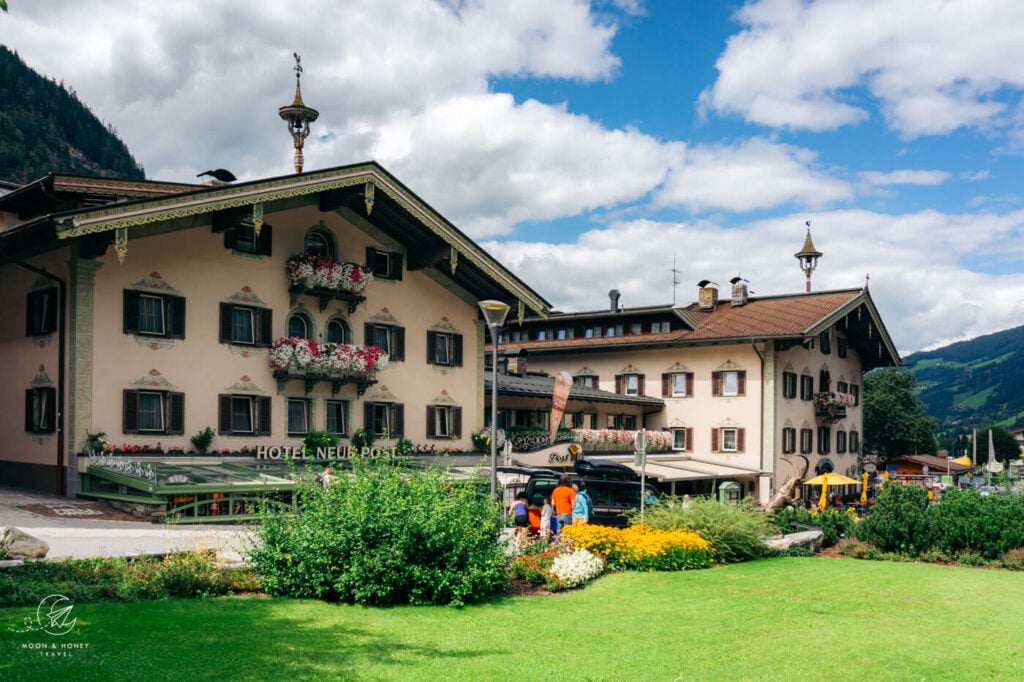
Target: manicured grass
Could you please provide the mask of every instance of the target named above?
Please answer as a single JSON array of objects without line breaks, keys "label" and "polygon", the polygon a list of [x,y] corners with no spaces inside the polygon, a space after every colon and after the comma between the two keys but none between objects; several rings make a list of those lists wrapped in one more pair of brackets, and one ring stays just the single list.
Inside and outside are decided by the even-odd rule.
[{"label": "manicured grass", "polygon": [[[314,602],[263,598],[227,598],[126,603],[94,603],[75,606],[76,628],[65,637],[11,632],[34,608],[0,608],[0,679],[148,680],[321,679],[382,680],[686,680],[1024,680],[1024,654],[1019,644],[1024,628],[1024,577],[1020,573],[930,565],[813,558],[784,558],[681,573],[627,573],[605,576],[581,591],[546,597],[503,598],[462,609],[432,607],[376,609]],[[28,642],[89,644],[66,658],[45,658],[21,647]]]}]

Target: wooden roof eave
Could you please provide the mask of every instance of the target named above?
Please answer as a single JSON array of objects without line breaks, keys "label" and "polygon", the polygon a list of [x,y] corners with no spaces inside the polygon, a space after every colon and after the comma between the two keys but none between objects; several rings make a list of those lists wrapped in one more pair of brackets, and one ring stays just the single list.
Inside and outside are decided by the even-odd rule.
[{"label": "wooden roof eave", "polygon": [[[844,318],[852,314],[862,305],[867,312],[874,330],[878,336],[877,341],[881,343],[892,366],[898,366],[901,360],[898,352],[867,289],[863,289],[857,296],[824,317],[806,330],[804,335],[808,338],[812,338],[832,327]],[[886,365],[880,353],[879,363],[870,363],[872,368]]]},{"label": "wooden roof eave", "polygon": [[511,297],[544,317],[550,309],[550,304],[375,162],[244,183],[202,188],[166,197],[144,199],[80,211],[57,219],[57,238],[64,239],[139,226],[285,199],[317,196],[322,193],[344,188],[373,185],[375,193],[380,192],[401,209],[422,228],[435,235],[459,252],[459,258],[473,263]]}]

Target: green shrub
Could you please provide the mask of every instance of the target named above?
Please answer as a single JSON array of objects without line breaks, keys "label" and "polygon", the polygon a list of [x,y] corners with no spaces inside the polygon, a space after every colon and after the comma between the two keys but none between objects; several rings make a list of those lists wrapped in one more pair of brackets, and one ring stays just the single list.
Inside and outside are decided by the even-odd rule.
[{"label": "green shrub", "polygon": [[889,484],[879,493],[876,503],[868,515],[857,525],[855,530],[857,537],[873,544],[884,552],[896,552],[916,556],[932,546],[932,535],[929,517],[927,491],[920,487]]},{"label": "green shrub", "polygon": [[197,452],[202,453],[206,452],[211,444],[215,433],[209,425],[205,429],[197,433],[191,437],[190,441]]},{"label": "green shrub", "polygon": [[361,427],[356,429],[351,438],[352,449],[358,454],[364,449],[371,448],[375,440],[374,434],[364,428]]},{"label": "green shrub", "polygon": [[1020,546],[1024,546],[1024,496],[1014,494],[982,496],[974,489],[963,490],[951,489],[944,494],[942,501],[931,510],[933,533],[936,545],[950,555],[966,551],[978,553],[987,560],[997,560],[1003,553]]},{"label": "green shrub", "polygon": [[1019,547],[1007,551],[1002,554],[1000,558],[1000,562],[1003,567],[1009,570],[1020,571],[1024,571],[1024,547]]},{"label": "green shrub", "polygon": [[407,604],[461,604],[478,600],[503,588],[507,583],[506,559],[498,538],[502,525],[501,510],[473,485],[454,485],[446,473],[438,469],[410,472],[383,461],[374,468],[356,457],[352,472],[335,478],[336,484],[326,490],[312,485],[301,485],[295,493],[300,511],[297,516],[269,510],[265,512],[251,556],[264,588],[274,595],[344,601],[370,605]]},{"label": "green shrub", "polygon": [[823,533],[823,547],[831,547],[835,545],[843,538],[852,535],[856,522],[855,517],[845,511],[841,511],[833,509],[827,509],[823,512],[817,512],[811,523],[820,527]]},{"label": "green shrub", "polygon": [[[725,504],[709,498],[696,498],[689,501],[685,507],[681,498],[666,497],[647,508],[644,517],[644,524],[652,528],[667,530],[681,529],[694,531],[710,542],[714,549],[716,561],[722,563],[734,563],[762,557],[767,551],[763,541],[775,533],[770,515],[758,508],[748,499],[739,505]],[[632,524],[639,524],[639,511],[629,517]]]},{"label": "green shrub", "polygon": [[337,446],[339,440],[337,435],[326,431],[314,430],[309,430],[303,440],[303,449],[307,456],[312,456],[321,450],[326,450]]}]

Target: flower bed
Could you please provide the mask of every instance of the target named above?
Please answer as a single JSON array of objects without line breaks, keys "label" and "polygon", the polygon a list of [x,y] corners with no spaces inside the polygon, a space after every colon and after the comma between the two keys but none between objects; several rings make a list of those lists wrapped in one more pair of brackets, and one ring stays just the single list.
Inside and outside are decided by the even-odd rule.
[{"label": "flower bed", "polygon": [[596,552],[605,558],[609,568],[621,570],[670,571],[707,568],[711,566],[713,555],[712,544],[693,531],[673,530],[656,530],[643,525],[632,526],[622,529],[589,524],[580,526],[569,526],[562,530],[563,537],[570,539],[576,547]]},{"label": "flower bed", "polygon": [[[602,429],[572,429],[572,435],[573,441],[580,444],[588,451],[633,451],[636,431],[628,430]],[[672,446],[672,433],[665,431],[646,431],[648,443],[647,452],[669,451]]]},{"label": "flower bed", "polygon": [[280,371],[292,369],[301,370],[318,374],[359,376],[371,374],[376,371],[387,367],[388,355],[380,348],[373,346],[326,343],[320,343],[307,339],[283,337],[273,344],[270,353],[270,365],[272,369]]},{"label": "flower bed", "polygon": [[292,257],[287,261],[286,268],[289,284],[293,286],[302,286],[308,288],[320,288],[357,294],[361,293],[372,279],[372,271],[355,263],[347,262],[338,262],[331,259],[324,259],[306,254],[299,254]]},{"label": "flower bed", "polygon": [[561,543],[545,539],[538,539],[519,550],[521,554],[512,558],[510,566],[512,575],[521,580],[534,585],[543,585],[552,592],[578,587],[600,576],[604,572],[605,564],[601,557],[585,549],[573,547],[571,543]]}]

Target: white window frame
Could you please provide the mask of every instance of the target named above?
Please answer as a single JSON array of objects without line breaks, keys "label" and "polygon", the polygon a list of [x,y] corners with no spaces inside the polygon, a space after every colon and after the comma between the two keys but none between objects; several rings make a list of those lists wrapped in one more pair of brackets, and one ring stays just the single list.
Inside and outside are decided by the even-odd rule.
[{"label": "white window frame", "polygon": [[434,364],[448,366],[452,364],[452,335],[444,333],[436,333],[434,336],[434,347],[432,350],[432,355],[434,359]]},{"label": "white window frame", "polygon": [[[165,414],[164,392],[148,391],[140,391],[138,394],[138,431],[141,433],[145,432],[152,433],[163,433],[165,430]],[[156,398],[156,406],[155,415],[157,419],[157,426],[153,426],[142,427],[144,410],[143,409],[143,400],[144,398],[149,402]],[[152,410],[150,405],[145,412],[147,416],[152,414]]]},{"label": "white window frame", "polygon": [[[670,375],[671,377],[671,397],[687,397],[687,373],[675,373]],[[682,380],[682,390],[678,390],[677,381]]]},{"label": "white window frame", "polygon": [[[254,310],[251,308],[240,306],[231,306],[231,312],[232,316],[231,343],[254,345],[256,340],[256,318]],[[248,315],[248,321],[250,338],[246,339],[241,337],[239,333],[240,329],[238,319],[240,314]]]},{"label": "white window frame", "polygon": [[625,374],[623,377],[623,389],[624,395],[631,396],[639,396],[639,374]]},{"label": "white window frame", "polygon": [[[325,430],[336,435],[344,436],[348,435],[348,401],[328,399],[325,402]],[[336,416],[335,422],[340,422],[340,430],[336,429],[332,431],[330,417],[332,413]]]},{"label": "white window frame", "polygon": [[[738,452],[738,428],[734,427],[721,427],[719,436],[720,442],[720,450],[724,452]],[[728,443],[728,437],[731,436],[731,448]]]},{"label": "white window frame", "polygon": [[[687,442],[687,428],[672,428],[672,451],[685,451],[689,450],[690,443]],[[681,436],[682,444],[678,444]]]},{"label": "white window frame", "polygon": [[[255,418],[254,401],[251,396],[241,396],[231,395],[231,434],[255,434]],[[236,416],[239,416],[247,410],[248,415],[249,429],[240,429],[236,428]],[[236,411],[236,406],[243,406],[243,409]]]},{"label": "white window frame", "polygon": [[[166,336],[166,319],[165,302],[164,297],[155,295],[145,294],[139,294],[139,328],[138,333],[142,335],[157,336]],[[144,303],[147,299],[158,303],[158,314],[152,316],[144,314]],[[144,324],[152,321],[158,321],[159,330],[144,329]]]},{"label": "white window frame", "polygon": [[721,392],[722,396],[731,397],[739,396],[739,372],[734,370],[730,370],[721,372]]},{"label": "white window frame", "polygon": [[[310,403],[309,399],[303,398],[290,397],[286,399],[286,432],[289,437],[293,437],[304,436],[309,433],[311,427],[310,420]],[[293,405],[301,404],[302,408],[302,412],[303,430],[293,429],[292,414]]]}]

